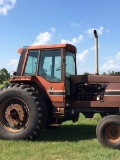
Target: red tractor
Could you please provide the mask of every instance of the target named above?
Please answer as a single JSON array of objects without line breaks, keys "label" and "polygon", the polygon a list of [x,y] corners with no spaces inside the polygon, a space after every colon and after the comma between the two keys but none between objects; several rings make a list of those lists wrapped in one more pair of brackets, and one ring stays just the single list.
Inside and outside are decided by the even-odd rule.
[{"label": "red tractor", "polygon": [[79,113],[81,113],[87,118],[92,118],[95,113],[99,113],[102,117],[96,129],[96,134],[98,139],[101,144],[107,147],[115,148],[120,149],[120,76],[106,76],[98,75],[98,44],[98,38],[96,30],[94,31],[96,46],[96,71],[95,75],[77,75],[76,66],[76,47],[70,44],[59,44],[51,45],[33,46],[23,47],[17,51],[21,54],[17,70],[13,77],[11,77],[9,84],[4,87],[0,90],[0,137],[4,139],[10,139],[14,140],[23,139],[34,139],[38,137],[42,132],[46,128],[50,126],[59,126],[63,122],[69,120],[76,122],[79,117]]}]

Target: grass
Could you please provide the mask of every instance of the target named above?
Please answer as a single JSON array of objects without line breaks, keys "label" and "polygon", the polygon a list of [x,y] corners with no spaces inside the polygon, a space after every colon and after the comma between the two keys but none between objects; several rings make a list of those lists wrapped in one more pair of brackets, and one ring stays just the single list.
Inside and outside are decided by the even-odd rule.
[{"label": "grass", "polygon": [[5,84],[0,84],[0,88],[2,88],[4,85]]},{"label": "grass", "polygon": [[[99,116],[95,115],[93,119],[87,119],[81,114],[78,122],[74,123],[73,124],[70,120],[62,124],[59,128],[52,130],[44,131],[42,135],[38,138],[38,140],[34,142],[32,141],[14,141],[0,140],[0,160],[52,160],[118,160],[120,159],[120,155],[119,150],[116,150],[105,148],[99,144],[98,140],[96,138],[95,129],[96,131],[96,126],[99,120]],[[3,86],[1,85],[0,85],[1,88]]]},{"label": "grass", "polygon": [[0,88],[1,88],[7,84],[8,82],[9,81],[4,81],[3,84],[0,84]]},{"label": "grass", "polygon": [[71,122],[66,122],[62,124],[59,128],[52,130],[44,131],[42,135],[38,138],[38,140],[34,142],[30,141],[12,141],[0,140],[0,160],[21,160],[19,159],[28,160],[81,160],[119,160],[120,158],[119,150],[115,150],[106,148],[100,145],[96,138],[95,132],[96,124],[97,124],[99,119],[97,115],[92,119],[85,119],[83,115],[81,115],[81,117],[78,122],[74,124]]}]

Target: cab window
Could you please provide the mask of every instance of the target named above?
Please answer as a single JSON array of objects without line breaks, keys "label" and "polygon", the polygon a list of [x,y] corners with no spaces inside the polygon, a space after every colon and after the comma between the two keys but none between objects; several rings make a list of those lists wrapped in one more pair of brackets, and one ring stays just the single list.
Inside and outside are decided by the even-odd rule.
[{"label": "cab window", "polygon": [[74,54],[70,53],[71,52],[66,52],[65,62],[65,66],[66,78],[66,95],[70,95],[70,75],[75,75],[76,74],[75,67],[75,59]]},{"label": "cab window", "polygon": [[39,72],[39,75],[46,79],[47,80],[51,82],[60,82],[61,80],[61,50],[59,49],[55,50],[42,50],[40,54]]},{"label": "cab window", "polygon": [[36,73],[37,63],[38,59],[38,55],[39,51],[37,50],[30,50],[28,54],[27,60],[24,72],[24,75],[35,75]]}]

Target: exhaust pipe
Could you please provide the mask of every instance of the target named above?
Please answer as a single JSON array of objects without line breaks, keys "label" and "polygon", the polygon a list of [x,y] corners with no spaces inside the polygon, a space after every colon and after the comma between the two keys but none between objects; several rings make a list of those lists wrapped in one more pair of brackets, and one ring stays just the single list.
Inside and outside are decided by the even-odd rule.
[{"label": "exhaust pipe", "polygon": [[94,30],[95,42],[95,75],[99,75],[98,66],[98,35],[96,30]]}]

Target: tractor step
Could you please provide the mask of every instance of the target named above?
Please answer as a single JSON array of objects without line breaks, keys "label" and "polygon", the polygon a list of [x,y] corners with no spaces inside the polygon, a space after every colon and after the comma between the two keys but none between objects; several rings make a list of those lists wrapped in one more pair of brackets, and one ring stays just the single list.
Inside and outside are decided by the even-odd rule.
[{"label": "tractor step", "polygon": [[56,127],[60,126],[60,124],[49,124],[50,127]]},{"label": "tractor step", "polygon": [[53,114],[61,114],[61,112],[53,112]]}]

